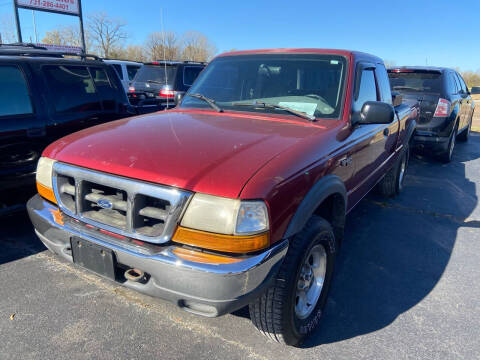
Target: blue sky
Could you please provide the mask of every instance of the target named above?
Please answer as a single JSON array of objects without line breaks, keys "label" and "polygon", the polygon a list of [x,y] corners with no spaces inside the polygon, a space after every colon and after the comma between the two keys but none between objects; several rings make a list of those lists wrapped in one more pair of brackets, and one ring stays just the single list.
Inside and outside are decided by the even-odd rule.
[{"label": "blue sky", "polygon": [[[243,49],[287,47],[321,47],[359,50],[372,53],[400,65],[432,65],[458,67],[464,70],[480,70],[480,0],[405,0],[399,1],[377,0],[367,0],[257,1],[196,1],[120,0],[83,0],[84,15],[103,10],[113,17],[121,18],[128,22],[129,43],[143,43],[149,32],[161,30],[160,14],[163,8],[165,29],[182,33],[189,30],[200,31],[209,37],[220,52],[233,48]],[[48,30],[60,25],[76,23],[75,17],[37,12],[37,27],[40,37]],[[31,11],[20,10],[24,39],[29,39],[33,32]],[[12,0],[0,0],[0,19],[7,14],[13,15]]]}]

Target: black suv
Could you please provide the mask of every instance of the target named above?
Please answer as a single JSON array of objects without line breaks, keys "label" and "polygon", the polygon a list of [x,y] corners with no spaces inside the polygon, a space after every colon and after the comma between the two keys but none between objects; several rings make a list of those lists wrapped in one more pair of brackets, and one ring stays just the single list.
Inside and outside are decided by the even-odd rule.
[{"label": "black suv", "polygon": [[128,96],[130,102],[136,109],[138,113],[144,113],[166,109],[176,106],[178,100],[191,86],[196,78],[206,65],[205,63],[187,61],[183,62],[173,61],[157,61],[155,62],[147,63],[139,70],[130,86]]},{"label": "black suv", "polygon": [[463,141],[468,141],[474,110],[474,104],[464,80],[455,70],[447,68],[429,67],[401,67],[388,70],[392,91],[401,93],[404,99],[413,99],[418,100],[420,107],[420,114],[414,139],[414,145],[418,148],[432,150],[443,162],[450,162],[457,137]]},{"label": "black suv", "polygon": [[129,104],[121,83],[113,69],[93,56],[72,58],[73,54],[62,54],[31,45],[0,45],[0,193],[5,194],[5,190],[34,184],[37,161],[45,147],[52,142],[66,135],[84,128],[132,115],[134,111]]}]

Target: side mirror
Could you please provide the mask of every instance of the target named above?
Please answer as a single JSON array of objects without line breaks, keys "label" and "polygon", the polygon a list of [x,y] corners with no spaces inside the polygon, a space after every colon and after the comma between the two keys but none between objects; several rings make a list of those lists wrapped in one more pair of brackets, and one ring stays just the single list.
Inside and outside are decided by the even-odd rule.
[{"label": "side mirror", "polygon": [[360,117],[357,123],[362,124],[387,124],[391,123],[394,119],[394,109],[392,105],[386,103],[373,101],[369,101],[364,104],[360,113]]},{"label": "side mirror", "polygon": [[397,92],[392,92],[392,98],[393,106],[396,107],[402,104],[403,102],[403,95]]},{"label": "side mirror", "polygon": [[181,92],[177,92],[175,95],[175,104],[178,105],[180,104],[182,99],[183,99],[184,95],[185,94]]}]

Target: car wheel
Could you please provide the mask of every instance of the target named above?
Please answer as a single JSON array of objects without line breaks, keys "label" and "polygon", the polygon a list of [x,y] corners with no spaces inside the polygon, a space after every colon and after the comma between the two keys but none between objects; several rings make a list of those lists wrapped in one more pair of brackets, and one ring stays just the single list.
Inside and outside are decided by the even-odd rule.
[{"label": "car wheel", "polygon": [[297,346],[318,327],[322,313],[326,303],[333,272],[336,252],[336,243],[332,228],[326,220],[318,216],[313,216],[302,231],[292,238],[286,257],[273,283],[264,294],[249,305],[250,317],[253,323],[260,332],[277,342],[287,345]]},{"label": "car wheel", "polygon": [[442,163],[447,163],[451,162],[456,142],[457,133],[458,127],[458,125],[456,126],[450,136],[447,149],[442,153],[439,156],[440,161],[444,162]]},{"label": "car wheel", "polygon": [[467,142],[469,138],[472,125],[473,117],[473,113],[467,128],[460,134],[458,136],[458,140],[463,142]]},{"label": "car wheel", "polygon": [[399,194],[403,189],[404,182],[409,163],[410,151],[409,145],[407,144],[403,152],[399,158],[396,163],[387,173],[382,180],[378,183],[378,189],[381,195],[387,197],[393,197]]}]

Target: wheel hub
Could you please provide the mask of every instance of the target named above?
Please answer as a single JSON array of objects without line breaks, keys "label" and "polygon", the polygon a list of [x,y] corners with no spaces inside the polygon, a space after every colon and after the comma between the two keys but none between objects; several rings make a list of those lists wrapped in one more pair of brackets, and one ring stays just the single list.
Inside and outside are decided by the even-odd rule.
[{"label": "wheel hub", "polygon": [[327,264],[327,258],[326,251],[323,245],[320,244],[313,247],[310,251],[301,267],[298,279],[295,303],[295,312],[298,318],[303,319],[307,318],[315,308],[321,293],[323,287]]}]

